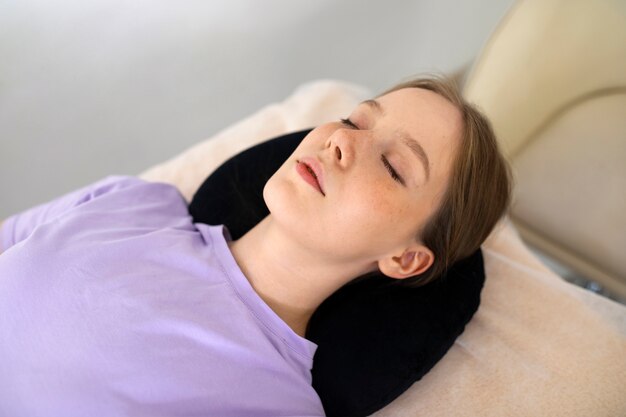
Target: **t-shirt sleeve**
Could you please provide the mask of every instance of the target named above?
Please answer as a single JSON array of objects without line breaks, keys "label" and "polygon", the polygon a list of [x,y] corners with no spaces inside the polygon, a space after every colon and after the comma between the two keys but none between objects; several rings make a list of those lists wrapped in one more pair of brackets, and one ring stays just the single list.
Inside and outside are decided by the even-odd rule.
[{"label": "t-shirt sleeve", "polygon": [[99,181],[71,192],[55,199],[47,203],[41,204],[25,211],[7,218],[2,225],[0,232],[0,246],[4,252],[16,244],[25,239],[40,225],[51,221],[75,207],[85,203],[98,197],[116,190],[122,189],[144,181],[138,178],[125,176],[109,176]]}]

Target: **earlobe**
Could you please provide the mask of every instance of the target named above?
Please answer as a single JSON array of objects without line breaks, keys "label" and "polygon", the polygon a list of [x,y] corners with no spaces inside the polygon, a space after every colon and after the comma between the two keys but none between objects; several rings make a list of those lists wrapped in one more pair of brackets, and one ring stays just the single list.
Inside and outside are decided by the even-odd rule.
[{"label": "earlobe", "polygon": [[424,246],[405,250],[400,256],[391,256],[383,259],[378,262],[379,269],[382,273],[391,278],[403,279],[424,273],[434,263],[434,255],[430,249]]}]

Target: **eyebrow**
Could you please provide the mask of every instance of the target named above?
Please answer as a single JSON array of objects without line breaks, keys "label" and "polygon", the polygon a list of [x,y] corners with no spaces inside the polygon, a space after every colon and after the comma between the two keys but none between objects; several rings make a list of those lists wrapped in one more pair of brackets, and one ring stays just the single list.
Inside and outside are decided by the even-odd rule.
[{"label": "eyebrow", "polygon": [[[410,135],[404,131],[400,130],[399,132],[403,143],[416,155],[422,164],[425,171],[426,177],[426,181],[428,181],[430,172],[429,165],[429,160],[427,155],[422,146],[414,139]],[[377,101],[373,99],[369,99],[362,102],[375,112],[384,117],[385,112],[381,104]]]},{"label": "eyebrow", "polygon": [[422,146],[416,140],[409,136],[406,132],[400,131],[401,137],[404,144],[409,147],[418,158],[421,162],[425,171],[426,177],[426,181],[430,180],[429,179],[429,160],[427,155]]},{"label": "eyebrow", "polygon": [[362,104],[366,104],[369,107],[375,112],[379,114],[384,116],[385,112],[379,102],[373,99],[369,99],[364,101],[363,100]]}]

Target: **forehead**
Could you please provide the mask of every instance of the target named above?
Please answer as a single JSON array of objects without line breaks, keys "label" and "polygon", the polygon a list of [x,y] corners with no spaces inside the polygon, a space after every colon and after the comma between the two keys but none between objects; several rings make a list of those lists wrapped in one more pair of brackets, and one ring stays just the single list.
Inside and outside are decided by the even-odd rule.
[{"label": "forehead", "polygon": [[377,98],[387,118],[393,119],[395,123],[409,130],[416,131],[417,136],[429,135],[442,136],[450,138],[460,134],[461,125],[461,111],[446,98],[432,91],[420,88],[404,88],[386,94]]}]

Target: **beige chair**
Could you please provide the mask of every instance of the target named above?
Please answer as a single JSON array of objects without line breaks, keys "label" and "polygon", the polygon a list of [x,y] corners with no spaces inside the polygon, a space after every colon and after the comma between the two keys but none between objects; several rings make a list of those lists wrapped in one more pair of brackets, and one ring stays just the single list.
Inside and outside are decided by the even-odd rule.
[{"label": "beige chair", "polygon": [[576,272],[597,282],[622,298],[626,297],[626,0],[525,0],[514,5],[485,46],[466,80],[463,93],[487,113],[514,169],[516,185],[511,218],[525,241]]}]

